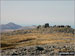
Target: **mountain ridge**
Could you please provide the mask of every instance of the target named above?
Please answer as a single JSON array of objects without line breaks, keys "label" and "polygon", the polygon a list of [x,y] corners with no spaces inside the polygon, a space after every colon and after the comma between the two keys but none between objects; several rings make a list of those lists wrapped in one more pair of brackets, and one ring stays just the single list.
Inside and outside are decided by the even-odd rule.
[{"label": "mountain ridge", "polygon": [[2,30],[9,29],[18,29],[22,27],[23,26],[18,25],[14,23],[10,22],[11,23],[5,24],[0,25],[0,29]]},{"label": "mountain ridge", "polygon": [[0,32],[4,32],[17,30],[26,29],[31,29],[37,27],[35,26],[23,26],[16,24],[12,22],[10,22],[6,24],[1,24],[0,27]]}]

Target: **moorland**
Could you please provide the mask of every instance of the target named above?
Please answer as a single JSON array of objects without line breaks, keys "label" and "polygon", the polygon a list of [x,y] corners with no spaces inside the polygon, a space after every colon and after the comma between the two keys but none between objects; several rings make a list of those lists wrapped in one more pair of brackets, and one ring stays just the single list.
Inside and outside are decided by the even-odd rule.
[{"label": "moorland", "polygon": [[47,23],[44,25],[40,25],[34,28],[30,29],[23,29],[17,30],[6,32],[0,33],[1,37],[1,42],[0,40],[1,45],[1,49],[0,47],[1,53],[3,55],[7,55],[11,56],[15,55],[24,56],[22,55],[31,56],[39,56],[37,55],[42,56],[49,56],[52,55],[50,56],[54,55],[58,55],[60,51],[65,51],[63,52],[72,51],[74,52],[74,49],[75,45],[74,47],[75,37],[75,31],[74,33],[75,29],[71,28],[71,26],[67,25],[68,26],[61,25],[49,26],[49,24]]}]

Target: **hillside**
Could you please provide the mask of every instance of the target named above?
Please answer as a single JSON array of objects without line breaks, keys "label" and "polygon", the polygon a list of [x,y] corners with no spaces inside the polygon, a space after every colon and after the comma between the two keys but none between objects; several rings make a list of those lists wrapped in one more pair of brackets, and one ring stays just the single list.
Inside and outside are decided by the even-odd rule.
[{"label": "hillside", "polygon": [[[74,44],[75,40],[74,42],[75,38],[74,34],[75,36],[75,34],[73,30],[75,30],[70,27],[67,28],[63,27],[54,27],[50,26],[42,27],[44,26],[38,27],[37,25],[37,28],[35,28],[24,30],[26,29],[11,31],[13,32],[9,31],[11,32],[1,33],[1,39],[0,44],[1,42],[1,48],[0,49],[2,49],[2,55],[5,55],[3,54],[12,56],[15,55],[27,55],[25,56],[29,55],[29,56],[33,55],[31,56],[35,55],[35,56],[39,55],[43,55],[48,56],[46,55],[50,55],[54,54],[52,55],[59,54],[58,52],[61,51],[74,51]],[[38,48],[38,47],[43,49],[41,53],[40,50],[36,48]],[[12,52],[9,51],[10,49],[11,51]]]}]

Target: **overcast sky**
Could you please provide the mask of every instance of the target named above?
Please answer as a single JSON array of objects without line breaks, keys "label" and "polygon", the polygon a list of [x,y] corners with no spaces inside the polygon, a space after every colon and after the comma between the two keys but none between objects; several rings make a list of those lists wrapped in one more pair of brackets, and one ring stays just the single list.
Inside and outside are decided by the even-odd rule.
[{"label": "overcast sky", "polygon": [[13,22],[17,24],[24,25],[36,25],[40,24],[49,23],[52,25],[56,25],[54,24],[58,25],[62,25],[60,24],[65,25],[72,25],[73,27],[74,23],[74,1],[1,1],[1,23],[4,24],[11,22]]}]

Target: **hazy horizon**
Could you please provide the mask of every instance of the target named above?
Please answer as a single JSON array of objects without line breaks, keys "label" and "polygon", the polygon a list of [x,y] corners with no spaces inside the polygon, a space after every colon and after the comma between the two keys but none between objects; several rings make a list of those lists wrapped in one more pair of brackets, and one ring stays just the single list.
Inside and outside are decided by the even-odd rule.
[{"label": "hazy horizon", "polygon": [[70,25],[74,28],[75,28],[74,23],[74,1],[1,1],[1,24],[6,24],[10,22],[11,22],[21,25],[42,25],[46,23],[49,23],[51,25]]}]

